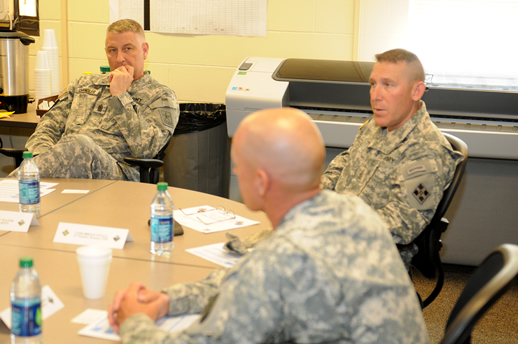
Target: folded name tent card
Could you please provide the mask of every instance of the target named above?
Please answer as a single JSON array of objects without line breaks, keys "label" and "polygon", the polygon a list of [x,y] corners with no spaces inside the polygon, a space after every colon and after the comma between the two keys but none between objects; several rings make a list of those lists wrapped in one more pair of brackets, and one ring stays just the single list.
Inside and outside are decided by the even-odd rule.
[{"label": "folded name tent card", "polygon": [[25,213],[10,211],[0,211],[0,231],[28,232],[30,225],[39,225],[39,224],[34,213]]},{"label": "folded name tent card", "polygon": [[95,246],[109,248],[122,249],[127,241],[132,242],[133,240],[128,229],[124,229],[116,228],[87,225],[75,224],[61,222],[59,224],[53,241],[59,243],[63,243],[87,246]]},{"label": "folded name tent card", "polygon": [[[45,319],[55,313],[59,310],[65,306],[48,285],[42,288],[41,299],[42,318]],[[0,313],[0,317],[9,329],[11,329],[11,308],[9,307]]]}]

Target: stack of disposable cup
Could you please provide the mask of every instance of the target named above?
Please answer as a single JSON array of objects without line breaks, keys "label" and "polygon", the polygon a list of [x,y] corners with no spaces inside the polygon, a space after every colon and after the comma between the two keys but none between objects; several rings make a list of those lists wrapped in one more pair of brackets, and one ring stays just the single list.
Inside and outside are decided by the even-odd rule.
[{"label": "stack of disposable cup", "polygon": [[35,91],[36,105],[39,99],[48,97],[52,96],[52,74],[48,60],[48,56],[46,51],[38,51],[36,59],[35,76]]},{"label": "stack of disposable cup", "polygon": [[111,249],[92,246],[82,246],[76,250],[78,263],[79,263],[81,277],[84,297],[88,299],[95,299],[102,298],[105,293],[106,287],[112,255]]},{"label": "stack of disposable cup", "polygon": [[59,58],[59,54],[54,29],[45,29],[44,32],[43,42],[42,49],[47,52],[50,68],[52,71],[52,95],[58,95],[60,92],[60,83]]}]

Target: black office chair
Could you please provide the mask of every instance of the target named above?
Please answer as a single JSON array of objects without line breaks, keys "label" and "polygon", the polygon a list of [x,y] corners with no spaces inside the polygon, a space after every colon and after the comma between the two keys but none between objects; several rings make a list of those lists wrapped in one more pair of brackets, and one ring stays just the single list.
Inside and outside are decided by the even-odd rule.
[{"label": "black office chair", "polygon": [[[460,152],[464,156],[464,160],[457,166],[453,179],[449,187],[444,191],[443,196],[430,223],[414,241],[420,251],[412,258],[411,265],[430,281],[436,280],[436,284],[433,291],[425,300],[421,302],[423,308],[427,307],[432,302],[433,302],[440,292],[444,283],[444,273],[439,252],[442,248],[441,235],[447,229],[449,222],[444,216],[449,206],[462,179],[468,157],[468,147],[462,140],[452,135],[444,133],[444,135],[451,144],[453,149]],[[422,300],[421,296],[419,295],[420,300]]]},{"label": "black office chair", "polygon": [[478,267],[468,281],[454,307],[450,315],[446,326],[445,335],[439,344],[466,344],[471,342],[471,333],[475,325],[495,302],[512,286],[518,273],[518,245],[504,244],[495,249]]},{"label": "black office chair", "polygon": [[5,148],[1,147],[3,148],[0,148],[0,153],[13,158],[15,159],[15,168],[18,168],[23,160],[23,152],[27,150],[25,149]]},{"label": "black office chair", "polygon": [[[144,159],[140,158],[128,157],[124,158],[125,162],[132,166],[138,166],[140,174],[140,182],[146,183],[157,184],[159,180],[159,168],[163,166],[163,160],[165,156],[165,151],[171,139],[162,147],[162,148],[156,156],[152,159]],[[0,153],[15,159],[15,168],[18,168],[23,160],[23,153],[27,149],[4,148],[0,148]]]},{"label": "black office chair", "polygon": [[146,183],[157,184],[159,180],[159,170],[164,164],[163,160],[166,154],[165,151],[171,141],[171,137],[166,144],[162,148],[156,156],[152,159],[146,159],[130,157],[125,157],[124,160],[127,163],[132,166],[138,166],[140,174],[140,182]]}]

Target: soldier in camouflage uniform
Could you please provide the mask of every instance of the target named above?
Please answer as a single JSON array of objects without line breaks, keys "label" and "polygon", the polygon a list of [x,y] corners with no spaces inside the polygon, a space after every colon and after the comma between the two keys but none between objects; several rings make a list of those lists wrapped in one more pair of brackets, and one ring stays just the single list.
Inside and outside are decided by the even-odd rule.
[{"label": "soldier in camouflage uniform", "polygon": [[322,188],[359,196],[376,211],[387,224],[408,270],[412,258],[417,252],[417,247],[412,243],[431,220],[444,191],[451,182],[457,165],[462,161],[463,157],[459,152],[453,151],[448,141],[431,121],[424,102],[420,100],[425,90],[424,71],[420,62],[414,54],[401,49],[396,49],[377,55],[377,62],[374,67],[370,78],[371,88],[371,104],[374,115],[361,128],[352,146],[333,160],[324,173],[322,179]]},{"label": "soldier in camouflage uniform", "polygon": [[119,20],[108,27],[106,39],[106,52],[112,72],[107,75],[85,75],[70,84],[66,92],[44,116],[25,146],[37,156],[35,160],[40,170],[40,177],[114,179],[139,181],[139,170],[124,163],[124,157],[153,158],[168,141],[172,135],[178,120],[179,112],[177,98],[172,90],[154,80],[143,70],[149,47],[145,40],[144,31],[138,23],[132,20]]},{"label": "soldier in camouflage uniform", "polygon": [[[149,290],[138,284],[132,284],[128,290],[118,292],[109,310],[109,321],[120,334],[123,343],[326,343],[386,343],[409,344],[428,343],[426,327],[414,289],[385,224],[379,216],[359,197],[320,190],[319,186],[325,154],[323,142],[318,130],[306,114],[296,109],[271,109],[252,114],[243,120],[233,137],[232,158],[245,204],[252,210],[264,210],[275,229],[272,235],[260,241],[252,252],[247,254],[231,269],[217,269],[201,282],[175,285],[160,293]],[[157,328],[154,322],[160,316],[202,312],[201,319],[180,333],[172,334]]]}]

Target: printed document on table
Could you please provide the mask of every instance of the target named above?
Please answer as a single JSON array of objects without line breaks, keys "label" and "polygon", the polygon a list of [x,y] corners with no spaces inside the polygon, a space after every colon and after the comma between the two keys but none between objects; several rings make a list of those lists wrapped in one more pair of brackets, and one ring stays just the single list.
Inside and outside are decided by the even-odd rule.
[{"label": "printed document on table", "polygon": [[[107,317],[107,312],[104,312],[104,316],[93,322],[89,325],[79,331],[79,335],[111,340],[120,341],[120,337],[110,326]],[[156,321],[156,325],[163,330],[173,333],[179,332],[184,329],[185,329],[200,318],[200,314],[187,314],[173,317],[164,317]]]},{"label": "printed document on table", "polygon": [[207,205],[203,206],[175,210],[173,214],[176,221],[183,226],[185,226],[204,233],[210,233],[245,227],[248,226],[259,224],[259,222],[236,215],[230,214],[226,212],[222,212],[215,208]]},{"label": "printed document on table", "polygon": [[[17,203],[19,202],[19,189],[18,180],[13,178],[14,179],[5,179],[0,182],[0,202],[4,202]],[[53,187],[59,183],[40,182],[40,198],[54,191]]]},{"label": "printed document on table", "polygon": [[218,244],[213,244],[190,249],[186,249],[186,251],[217,264],[226,267],[230,267],[237,263],[241,258],[240,256],[233,255],[223,249],[224,243],[216,243]]}]

